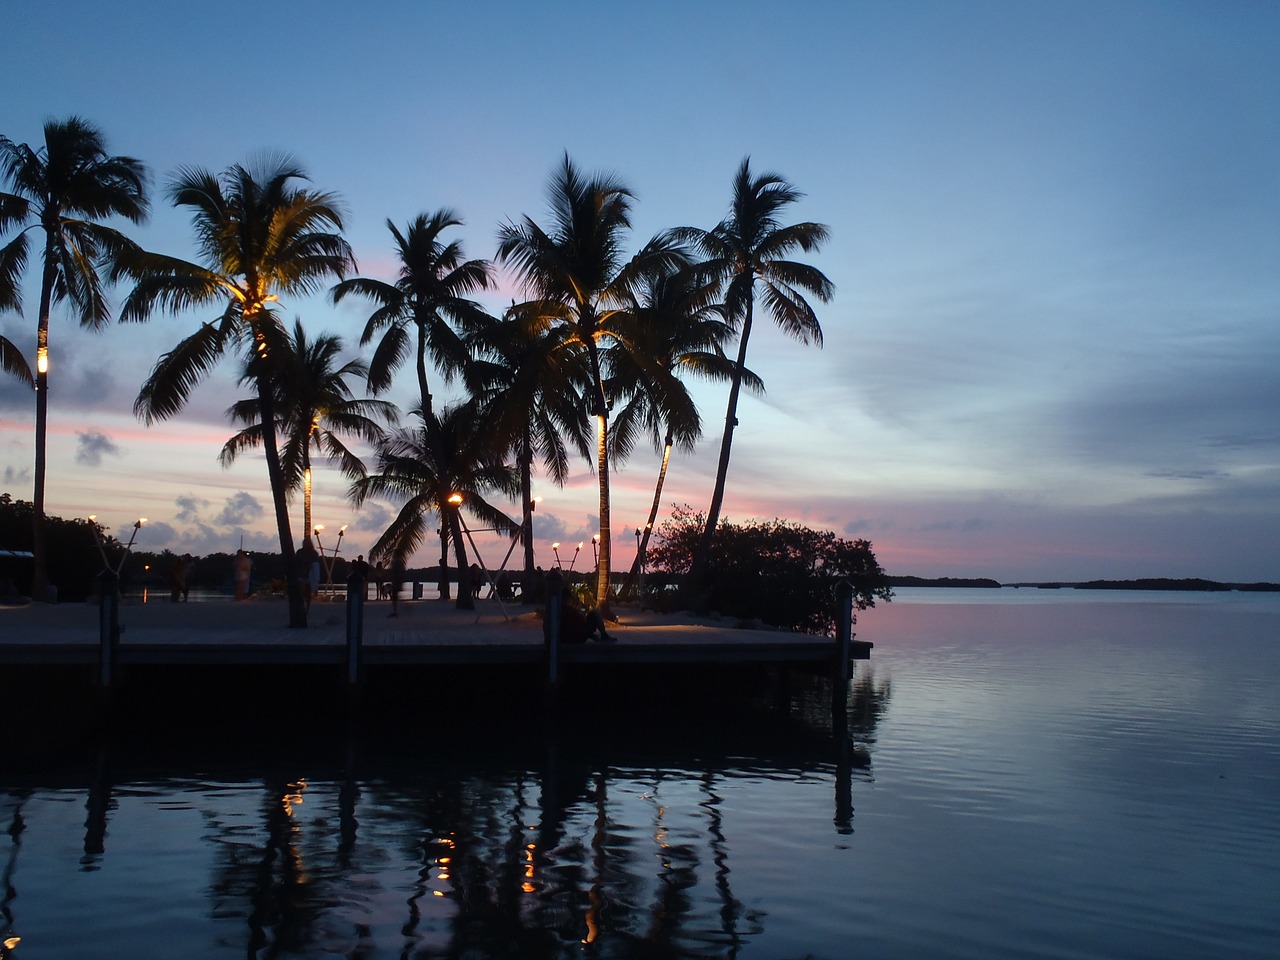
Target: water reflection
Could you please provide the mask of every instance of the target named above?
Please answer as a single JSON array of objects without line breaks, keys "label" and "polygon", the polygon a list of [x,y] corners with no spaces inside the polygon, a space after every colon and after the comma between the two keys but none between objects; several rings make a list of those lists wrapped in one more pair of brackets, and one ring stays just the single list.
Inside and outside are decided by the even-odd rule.
[{"label": "water reflection", "polygon": [[[782,697],[728,713],[720,702],[696,723],[687,712],[666,721],[658,712],[643,724],[598,713],[597,703],[566,711],[547,723],[515,715],[480,729],[472,716],[443,735],[412,731],[388,748],[384,728],[334,726],[328,744],[266,744],[263,754],[291,758],[282,762],[239,758],[234,749],[188,739],[181,764],[163,749],[157,758],[132,735],[101,743],[79,777],[62,771],[6,795],[4,810],[12,812],[4,880],[2,957],[21,957],[22,918],[12,911],[25,871],[40,875],[39,885],[56,889],[57,855],[25,840],[23,805],[81,790],[86,814],[80,871],[129,876],[145,868],[155,886],[123,894],[155,941],[169,936],[186,956],[459,958],[466,957],[734,957],[765,929],[767,914],[735,892],[735,873],[753,838],[735,831],[734,798],[741,802],[744,783],[822,780],[833,790],[836,834],[853,831],[853,772],[868,769],[875,728],[887,705],[890,687],[866,671],[849,688],[846,711],[831,711],[829,686],[811,681],[793,684]],[[196,891],[213,929],[206,944],[189,943],[190,929],[156,930],[186,891]],[[154,831],[172,828],[173,812],[198,814],[200,827],[162,862],[150,860]],[[110,944],[90,942],[90,955],[120,955]],[[77,919],[86,930],[105,919],[91,914]],[[58,930],[41,929],[41,942],[49,943]]]}]

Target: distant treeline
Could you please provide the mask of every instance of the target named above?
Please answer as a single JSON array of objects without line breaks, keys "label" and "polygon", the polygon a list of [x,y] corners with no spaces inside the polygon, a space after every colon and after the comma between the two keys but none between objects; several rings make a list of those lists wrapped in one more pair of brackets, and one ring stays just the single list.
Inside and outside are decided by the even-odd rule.
[{"label": "distant treeline", "polygon": [[1218,582],[1199,578],[1174,579],[1170,578],[1140,578],[1142,579],[1115,581],[1109,580],[1096,580],[1073,584],[1076,589],[1147,590],[1178,591],[1196,591],[1205,592],[1238,590],[1243,591],[1268,592],[1280,591],[1280,584],[1263,582],[1247,584]]},{"label": "distant treeline", "polygon": [[1208,592],[1221,591],[1265,592],[1280,592],[1280,583],[1265,582],[1243,583],[1227,583],[1198,578],[1142,578],[1130,580],[1096,580],[1081,582],[1023,582],[1004,584],[988,578],[926,578],[910,576],[889,576],[889,583],[895,587],[964,587],[995,588],[1006,586],[1051,589],[1063,588],[1109,590],[1190,591]]},{"label": "distant treeline", "polygon": [[891,576],[887,577],[891,587],[941,587],[998,588],[1002,586],[1000,582],[987,578],[924,578],[912,576]]}]

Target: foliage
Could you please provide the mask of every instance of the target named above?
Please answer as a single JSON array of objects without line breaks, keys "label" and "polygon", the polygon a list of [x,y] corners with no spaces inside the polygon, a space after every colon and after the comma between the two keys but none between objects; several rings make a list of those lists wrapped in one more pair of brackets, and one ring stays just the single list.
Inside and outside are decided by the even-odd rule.
[{"label": "foliage", "polygon": [[[868,541],[861,539],[849,540],[791,522],[776,519],[735,524],[724,520],[718,525],[698,605],[741,619],[754,620],[785,629],[831,635],[835,631],[836,585],[846,579],[854,587],[854,608],[860,611],[874,606],[877,599],[889,602],[893,593]],[[676,508],[671,519],[663,523],[657,532],[658,543],[645,558],[648,565],[657,572],[687,575],[707,517],[686,505]]]},{"label": "foliage", "polygon": [[[94,543],[92,522],[85,518],[67,520],[54,516],[45,516],[45,536],[50,583],[57,587],[60,601],[83,601],[94,592],[94,579],[103,569],[101,557]],[[33,539],[33,503],[14,499],[7,492],[0,495],[0,549],[31,551]],[[15,561],[0,576],[12,576],[19,596],[32,596],[32,566],[30,561]],[[118,560],[119,546],[108,538],[108,549],[113,561]]]},{"label": "foliage", "polygon": [[[285,373],[274,380],[277,433],[282,442],[280,455],[286,486],[291,493],[302,487],[304,500],[304,536],[312,530],[311,488],[308,482],[313,448],[352,481],[367,475],[363,462],[343,441],[339,433],[377,445],[386,435],[374,418],[393,424],[399,419],[395,406],[385,401],[355,398],[346,381],[348,377],[364,378],[368,371],[363,361],[354,360],[338,366],[342,345],[341,337],[326,334],[309,340],[300,320],[296,320],[281,360]],[[227,467],[244,451],[262,446],[264,434],[258,397],[239,400],[227,410],[232,421],[249,425],[225,443],[218,460]],[[240,383],[253,383],[252,374],[247,364]]]},{"label": "foliage", "polygon": [[[495,492],[509,497],[519,489],[515,469],[500,460],[501,449],[472,404],[447,405],[431,417],[439,446],[428,444],[426,428],[397,430],[378,445],[377,472],[359,479],[351,486],[351,499],[358,507],[371,497],[386,497],[403,503],[397,516],[370,550],[370,560],[404,561],[418,549],[434,525],[429,518],[451,514],[458,518],[464,510],[487,526],[507,535],[519,530],[517,523],[485,498]],[[458,570],[466,569],[467,561],[460,537],[455,542]],[[454,493],[462,498],[456,508],[448,500]],[[459,599],[469,603],[469,595],[464,590]]]}]

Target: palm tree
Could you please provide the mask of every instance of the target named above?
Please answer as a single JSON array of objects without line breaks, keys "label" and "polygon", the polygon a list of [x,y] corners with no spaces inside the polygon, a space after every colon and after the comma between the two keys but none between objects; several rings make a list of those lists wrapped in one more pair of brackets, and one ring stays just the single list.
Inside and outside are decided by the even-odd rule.
[{"label": "palm tree", "polygon": [[612,175],[583,176],[567,155],[549,183],[551,226],[548,232],[527,216],[519,223],[505,223],[499,230],[499,260],[511,266],[535,296],[541,316],[568,328],[566,342],[585,352],[592,382],[587,406],[597,425],[596,461],[599,496],[600,551],[597,566],[596,603],[603,607],[607,603],[611,561],[609,483],[608,397],[601,357],[601,342],[620,338],[614,320],[630,306],[632,289],[645,270],[683,265],[684,251],[669,234],[660,234],[629,260],[624,259],[622,245],[630,225],[630,210],[634,197],[630,189]]},{"label": "palm tree", "polygon": [[524,547],[521,603],[531,604],[537,594],[533,534],[532,465],[536,455],[557,487],[568,478],[570,445],[584,458],[589,460],[591,426],[581,397],[591,384],[580,353],[565,349],[566,325],[551,324],[535,304],[514,305],[504,316],[475,337],[473,347],[477,354],[476,377],[483,385],[479,394],[496,436],[506,438],[518,464],[522,510],[521,536]]},{"label": "palm tree", "polygon": [[[393,423],[399,418],[394,404],[376,399],[356,399],[346,381],[352,377],[367,378],[368,368],[361,359],[336,366],[342,347],[341,337],[325,335],[309,341],[300,320],[295,320],[287,357],[287,374],[275,382],[276,396],[277,432],[284,440],[280,456],[287,489],[291,492],[302,486],[304,510],[303,537],[312,534],[312,476],[311,453],[313,448],[338,466],[346,477],[354,481],[367,474],[362,460],[345,445],[340,436],[354,437],[376,446],[386,436],[378,421]],[[263,429],[257,397],[239,400],[227,411],[232,421],[248,425],[225,443],[218,459],[227,467],[243,452],[263,445]],[[240,383],[253,383],[247,369]]]},{"label": "palm tree", "polygon": [[[38,228],[45,232],[36,343],[36,406],[33,514],[34,594],[40,600],[49,594],[46,565],[44,500],[47,463],[49,328],[52,305],[69,300],[83,327],[100,330],[111,320],[102,269],[133,244],[122,234],[98,221],[116,215],[137,224],[147,219],[147,168],[136,158],[108,154],[103,134],[86,120],[73,116],[63,121],[49,120],[44,124],[44,145],[35,149],[0,136],[0,170],[10,192],[0,193],[0,228],[27,224],[0,252],[0,306],[22,309],[17,280],[28,261],[28,231]],[[21,369],[11,356],[5,360],[5,370]]]},{"label": "palm tree", "polygon": [[[353,483],[350,498],[358,507],[372,497],[396,499],[403,503],[398,515],[370,550],[370,560],[385,559],[406,562],[430,532],[429,514],[436,513],[441,519],[465,509],[489,528],[511,535],[520,529],[514,520],[488,502],[485,495],[494,492],[513,496],[519,485],[514,470],[503,462],[494,431],[486,430],[476,403],[446,405],[438,414],[433,428],[439,445],[427,444],[427,427],[399,430],[382,443],[378,456],[378,471]],[[461,536],[453,540],[460,578],[468,568],[466,548]],[[474,608],[472,593],[460,582],[456,605],[463,610]],[[412,412],[421,418],[421,409]]]},{"label": "palm tree", "polygon": [[796,251],[815,252],[829,237],[829,227],[808,221],[784,226],[780,221],[781,212],[804,195],[776,173],[768,172],[753,177],[748,156],[735,173],[730,214],[712,229],[683,228],[675,232],[705,256],[704,269],[727,284],[724,301],[729,318],[738,326],[738,351],[731,383],[714,489],[704,529],[693,557],[690,579],[695,585],[701,581],[722,507],[740,391],[746,370],[746,353],[752,328],[755,299],[758,291],[769,316],[783,332],[805,344],[822,345],[822,331],[816,314],[804,294],[809,294],[826,303],[835,291],[832,283],[819,269],[784,258]]},{"label": "palm tree", "polygon": [[[662,457],[649,514],[638,536],[636,557],[619,593],[624,598],[632,595],[638,583],[639,571],[657,517],[672,449],[677,444],[691,453],[702,429],[696,405],[679,377],[686,373],[717,381],[731,380],[735,367],[722,348],[733,336],[733,328],[723,320],[723,307],[717,300],[720,284],[692,267],[672,272],[654,272],[644,276],[631,320],[627,323],[628,338],[638,349],[610,349],[606,355],[612,389],[626,398],[612,424],[615,455],[620,459],[627,457],[638,438],[647,435]],[[763,384],[750,370],[743,372],[743,383],[753,392],[763,392]]]},{"label": "palm tree", "polygon": [[[416,345],[416,372],[427,445],[434,448],[440,443],[428,376],[428,361],[440,371],[446,383],[467,371],[470,358],[462,334],[476,329],[486,320],[482,309],[467,297],[493,286],[493,265],[487,260],[466,260],[460,241],[444,241],[441,234],[463,222],[448,208],[418,215],[402,233],[389,219],[386,223],[394,238],[400,273],[394,284],[360,276],[337,284],[330,293],[335,304],[352,294],[365,297],[378,305],[367,321],[360,344],[366,345],[382,334],[370,365],[369,384],[375,395],[390,387],[393,373]],[[441,534],[460,544],[462,533],[455,512],[446,512]],[[442,563],[441,596],[447,598],[449,587]],[[410,338],[410,326],[416,328],[416,344]],[[444,452],[437,450],[433,458],[440,459]]]},{"label": "palm tree", "polygon": [[[190,209],[203,265],[156,254],[138,254],[128,259],[123,269],[137,281],[125,304],[122,320],[146,320],[157,308],[176,313],[190,308],[222,304],[222,312],[157,360],[135,403],[135,411],[148,424],[177,415],[202,377],[233,347],[245,348],[249,356],[245,371],[257,388],[259,418],[266,426],[262,438],[283,562],[291,573],[294,565],[294,548],[287,506],[287,483],[277,445],[276,383],[287,368],[290,338],[272,306],[282,294],[311,294],[332,277],[341,278],[355,265],[351,249],[341,236],[342,218],[336,195],[297,185],[308,180],[301,166],[288,156],[265,156],[251,167],[236,164],[219,176],[199,168],[182,169],[168,190],[173,204]],[[287,577],[291,627],[306,627],[306,608],[296,576]]]}]

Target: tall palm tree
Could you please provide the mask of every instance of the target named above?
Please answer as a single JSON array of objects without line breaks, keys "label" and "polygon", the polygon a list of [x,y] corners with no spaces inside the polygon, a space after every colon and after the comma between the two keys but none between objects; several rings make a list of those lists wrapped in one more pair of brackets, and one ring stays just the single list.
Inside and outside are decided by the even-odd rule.
[{"label": "tall palm tree", "polygon": [[746,370],[746,358],[757,294],[761,298],[768,315],[783,332],[804,344],[822,345],[822,328],[806,294],[827,303],[835,291],[832,283],[819,269],[785,258],[797,251],[814,252],[829,238],[829,227],[811,221],[785,225],[781,221],[782,211],[804,195],[781,176],[771,172],[752,175],[749,156],[743,160],[734,177],[729,215],[710,230],[683,228],[675,232],[683,240],[691,243],[706,258],[703,268],[726,283],[724,303],[730,319],[738,328],[738,349],[729,394],[714,489],[704,529],[693,558],[690,580],[695,584],[702,580],[722,506],[740,393]]},{"label": "tall palm tree", "polygon": [[532,464],[537,456],[552,481],[560,487],[568,477],[570,446],[585,459],[591,458],[591,426],[581,397],[591,384],[580,354],[564,348],[568,326],[550,323],[535,304],[516,304],[475,338],[476,378],[482,385],[479,394],[496,435],[506,439],[519,467],[523,553],[522,603],[533,603],[536,594],[533,525]]},{"label": "tall palm tree", "polygon": [[[284,440],[280,455],[287,489],[292,492],[302,487],[304,512],[303,537],[313,532],[311,452],[315,449],[353,481],[367,475],[363,461],[342,441],[342,436],[353,437],[375,446],[386,436],[379,422],[394,423],[399,418],[395,405],[382,400],[355,398],[347,382],[350,377],[367,378],[368,368],[362,360],[352,360],[337,366],[342,347],[341,337],[324,335],[310,341],[299,319],[295,321],[285,365],[286,373],[275,383],[276,395],[277,434]],[[264,434],[257,397],[239,400],[227,411],[232,421],[247,425],[225,443],[218,459],[227,467],[244,451],[262,446]],[[253,383],[247,368],[241,383]]]},{"label": "tall palm tree", "polygon": [[[637,540],[637,552],[619,595],[625,598],[633,594],[638,583],[639,569],[656,521],[673,446],[691,452],[702,431],[698,408],[679,377],[688,374],[715,381],[731,381],[735,367],[722,348],[732,338],[733,328],[723,320],[724,310],[718,299],[720,284],[693,266],[672,272],[651,272],[643,278],[631,319],[627,322],[628,340],[639,349],[608,349],[606,356],[612,390],[626,398],[615,416],[611,430],[616,457],[625,458],[639,439],[646,435],[662,457],[649,514]],[[743,372],[743,385],[755,392],[763,392],[763,383],[749,370]]]},{"label": "tall palm tree", "polygon": [[[40,228],[44,238],[36,344],[36,406],[33,514],[34,594],[40,600],[48,594],[44,509],[47,457],[49,329],[52,306],[65,300],[71,304],[83,327],[100,330],[110,321],[103,268],[133,245],[124,235],[98,221],[117,215],[137,224],[147,219],[147,168],[136,158],[108,154],[103,133],[84,119],[73,116],[63,121],[49,120],[44,125],[44,145],[36,148],[0,137],[0,170],[9,191],[0,193],[0,228],[26,224],[0,251],[0,306],[22,309],[17,280],[28,261],[28,231]],[[10,357],[5,367],[12,370],[16,362]]]},{"label": "tall palm tree", "polygon": [[566,155],[547,188],[552,223],[546,231],[527,215],[520,223],[505,223],[499,230],[499,260],[510,266],[533,294],[542,316],[569,329],[566,342],[585,352],[591,376],[588,408],[597,425],[596,461],[599,496],[600,549],[597,567],[596,601],[601,607],[607,603],[611,563],[608,418],[609,402],[601,357],[601,343],[619,337],[614,320],[630,306],[632,289],[645,270],[684,264],[684,251],[669,233],[658,235],[628,261],[621,250],[630,224],[633,192],[613,175],[584,176]]},{"label": "tall palm tree", "polygon": [[[381,335],[370,364],[369,385],[376,395],[390,386],[393,374],[414,347],[420,402],[427,446],[435,448],[440,442],[428,375],[428,364],[437,367],[447,384],[456,376],[467,372],[470,357],[462,336],[483,324],[486,315],[468,296],[493,287],[493,266],[488,260],[466,260],[460,241],[444,241],[442,234],[463,223],[453,210],[447,208],[417,215],[402,233],[390,219],[386,223],[394,239],[399,266],[396,283],[361,277],[352,278],[335,285],[330,294],[336,304],[351,295],[363,296],[378,305],[366,323],[360,344],[366,345]],[[442,536],[461,544],[462,531],[455,512],[445,511]],[[449,587],[442,563],[441,596],[447,598]],[[411,338],[410,329],[416,329],[416,344]],[[434,458],[442,458],[443,451],[435,451]]]},{"label": "tall palm tree", "polygon": [[[434,512],[442,519],[465,510],[489,527],[509,535],[519,530],[517,523],[487,500],[487,495],[496,492],[510,497],[519,488],[514,469],[503,462],[495,434],[484,426],[475,402],[442,407],[433,428],[439,445],[427,444],[425,427],[398,430],[381,445],[378,455],[378,471],[353,483],[350,498],[358,507],[372,497],[385,497],[403,502],[399,513],[371,549],[371,559],[407,560],[420,546],[430,531],[429,515]],[[461,536],[454,540],[456,563],[461,579],[468,568],[466,548]],[[474,608],[473,595],[460,578],[457,606],[465,610]]]},{"label": "tall palm tree", "polygon": [[[290,343],[286,329],[271,305],[283,295],[313,293],[331,278],[341,278],[355,265],[351,249],[341,236],[342,216],[336,195],[299,185],[308,180],[298,161],[286,156],[265,156],[252,166],[234,165],[219,176],[199,168],[182,169],[168,189],[173,204],[190,209],[202,264],[151,253],[130,256],[122,268],[137,282],[125,303],[122,320],[146,320],[157,308],[175,313],[197,307],[222,305],[222,312],[159,358],[135,402],[135,412],[149,424],[178,414],[192,390],[229,349],[241,347],[249,354],[246,371],[257,388],[259,417],[267,426],[262,436],[282,556],[287,570],[294,570],[294,546],[287,507],[287,484],[277,444],[276,383],[286,369]],[[291,627],[306,627],[306,607],[296,576],[287,577]]]}]

